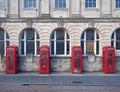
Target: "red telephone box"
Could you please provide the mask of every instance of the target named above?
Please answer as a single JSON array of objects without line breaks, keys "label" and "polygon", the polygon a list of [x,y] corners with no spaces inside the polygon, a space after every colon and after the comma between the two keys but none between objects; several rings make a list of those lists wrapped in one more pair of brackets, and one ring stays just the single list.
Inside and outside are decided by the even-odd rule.
[{"label": "red telephone box", "polygon": [[115,65],[116,61],[115,52],[115,48],[111,46],[105,46],[107,47],[103,47],[103,72],[108,73],[114,73],[115,71]]},{"label": "red telephone box", "polygon": [[40,64],[40,73],[49,73],[50,69],[50,55],[49,46],[41,46],[40,49],[40,62],[39,60]]},{"label": "red telephone box", "polygon": [[17,73],[17,67],[18,69],[17,64],[18,54],[18,50],[16,46],[7,46],[6,51],[6,73],[14,73],[12,74]]},{"label": "red telephone box", "polygon": [[81,73],[82,71],[82,48],[79,46],[75,46],[73,47],[72,48],[72,73]]}]

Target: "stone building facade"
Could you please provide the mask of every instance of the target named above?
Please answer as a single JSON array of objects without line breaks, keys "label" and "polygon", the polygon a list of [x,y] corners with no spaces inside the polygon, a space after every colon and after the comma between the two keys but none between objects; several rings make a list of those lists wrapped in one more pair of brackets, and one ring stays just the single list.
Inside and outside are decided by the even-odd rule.
[{"label": "stone building facade", "polygon": [[[0,51],[0,71],[3,72],[5,71],[5,61],[6,49],[5,49],[7,45],[13,45],[18,47],[19,57],[18,64],[19,71],[26,72],[30,71],[31,72],[39,72],[39,47],[47,44],[50,48],[50,72],[71,72],[71,50],[73,46],[82,46],[83,50],[83,71],[88,72],[102,72],[102,48],[105,46],[114,46],[116,49],[116,70],[120,72],[120,45],[119,40],[120,36],[120,0],[0,0],[0,37],[0,42],[1,46]],[[94,57],[93,62],[89,61],[89,54],[87,51],[87,47],[89,44],[91,42],[93,49],[92,53]]]}]

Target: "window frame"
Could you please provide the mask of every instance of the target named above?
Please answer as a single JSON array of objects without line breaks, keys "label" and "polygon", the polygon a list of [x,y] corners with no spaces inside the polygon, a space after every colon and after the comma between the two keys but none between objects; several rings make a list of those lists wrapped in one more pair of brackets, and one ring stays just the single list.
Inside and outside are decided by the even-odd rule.
[{"label": "window frame", "polygon": [[[120,9],[120,0],[119,0],[119,4],[118,4],[117,0],[115,0],[115,7],[116,9]],[[119,5],[119,6],[118,8],[117,5]]]},{"label": "window frame", "polygon": [[[71,48],[70,40],[70,36],[68,40],[67,38],[67,33],[69,37],[69,34],[64,30],[62,28],[62,31],[64,31],[64,54],[60,55],[62,54],[57,54],[56,50],[57,52],[57,45],[56,44],[57,42],[56,37],[57,39],[56,35],[56,31],[58,30],[56,30],[53,32],[52,33],[50,37],[50,56],[53,57],[57,57],[55,56],[60,57],[70,57],[71,53],[71,49],[70,46]],[[52,42],[54,42],[54,51],[53,49],[54,53],[52,55],[52,48],[51,50],[52,46]],[[69,54],[67,54],[67,42],[69,42]],[[54,35],[54,39],[52,39],[52,35]]]},{"label": "window frame", "polygon": [[113,47],[118,51],[120,51],[120,49],[117,49],[116,42],[119,41],[120,41],[120,40],[117,40],[116,36],[117,38],[116,33],[116,32],[120,30],[120,29],[115,30],[112,34],[113,36],[113,40],[111,35],[111,47],[112,45],[112,41],[113,43]]},{"label": "window frame", "polygon": [[[0,29],[4,32],[4,36],[3,40],[0,40],[1,41],[5,42],[4,43],[3,51],[4,50],[3,56],[6,56],[6,47],[9,46],[10,45],[10,41],[8,33],[1,28]],[[7,37],[8,34],[8,39]],[[8,41],[8,45],[7,44]]]},{"label": "window frame", "polygon": [[[82,54],[83,56],[87,56],[87,50],[86,47],[87,47],[86,42],[87,42],[86,33],[87,31],[92,30],[94,31],[94,53],[96,56],[99,56],[100,55],[100,50],[98,52],[99,52],[99,54],[97,54],[97,42],[99,42],[99,49],[100,49],[100,38],[98,37],[98,39],[97,39],[97,34],[98,34],[94,29],[88,29],[84,31],[82,35],[84,34],[83,39],[82,39],[82,36],[81,36],[81,41],[80,41],[82,43],[83,42],[84,43],[84,48],[83,49],[84,51],[83,51],[83,54]],[[99,36],[99,35],[98,35]],[[82,44],[81,44],[82,45]]]},{"label": "window frame", "polygon": [[[96,6],[97,2],[96,0],[95,1],[95,2],[93,0],[89,1],[91,0],[88,0],[89,3],[88,4],[86,0],[85,1],[85,8],[89,9],[93,8],[92,9],[96,8],[97,4]],[[94,4],[94,2],[95,3],[95,7]],[[91,5],[90,6],[90,4],[91,4]]]},{"label": "window frame", "polygon": [[[19,43],[19,48],[20,46],[19,51],[19,55],[22,56],[26,56],[27,54],[27,40],[26,36],[27,38],[26,34],[27,36],[26,32],[27,30],[34,31],[34,40],[30,40],[33,41],[34,41],[34,54],[32,55],[37,56],[39,56],[39,53],[37,53],[37,45],[38,43],[36,42],[39,42],[39,48],[40,46],[40,36],[38,40],[37,38],[37,35],[38,33],[35,31],[31,29],[27,29],[25,30],[20,34]],[[22,49],[21,42],[24,42],[24,52],[23,50],[24,54],[22,54]],[[23,34],[24,38],[22,40],[21,38]],[[38,36],[39,36],[40,35],[38,35]]]},{"label": "window frame", "polygon": [[[64,3],[64,0],[62,0],[62,2],[63,3],[59,2],[61,0],[54,0],[54,8],[57,9],[66,9],[66,4],[67,4],[66,0],[65,1]],[[56,4],[57,1],[57,6]],[[60,3],[61,3],[61,7],[60,4]],[[65,3],[65,8],[64,6]]]},{"label": "window frame", "polygon": [[[36,9],[37,4],[36,0],[32,0],[32,2],[29,2],[29,0],[24,0],[24,9]],[[34,5],[35,3],[35,7]],[[27,3],[27,1],[28,1],[28,2]],[[27,6],[26,7],[26,5],[27,5]],[[30,5],[31,5],[31,6],[30,7]]]}]

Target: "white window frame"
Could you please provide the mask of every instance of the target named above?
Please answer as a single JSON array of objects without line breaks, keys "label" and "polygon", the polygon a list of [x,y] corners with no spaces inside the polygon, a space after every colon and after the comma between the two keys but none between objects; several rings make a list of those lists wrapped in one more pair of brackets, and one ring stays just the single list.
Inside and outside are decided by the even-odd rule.
[{"label": "white window frame", "polygon": [[[6,33],[3,29],[4,33],[4,38],[5,39],[1,40],[0,41],[4,41],[4,54],[3,54],[5,57],[6,53],[7,42],[9,42],[9,38],[8,38],[7,37],[7,31]],[[9,34],[8,36],[9,37]]]},{"label": "white window frame", "polygon": [[[36,0],[32,0],[32,2],[28,1],[30,0],[25,1],[27,0],[24,0],[24,9],[35,9],[37,4],[36,5]],[[27,3],[28,6],[26,6]],[[32,6],[29,5],[32,4]],[[35,7],[34,5],[35,2]]]},{"label": "white window frame", "polygon": [[[113,42],[113,45],[117,51],[120,51],[120,50],[116,49],[116,41],[118,41],[116,38],[116,34],[117,30],[113,32],[113,39],[110,40]],[[112,38],[112,37],[111,36],[111,38]],[[119,41],[120,41],[120,40],[119,39]]]},{"label": "white window frame", "polygon": [[[60,57],[69,57],[71,55],[71,51],[70,46],[71,48],[70,40],[70,36],[68,40],[67,38],[67,34],[69,34],[65,31],[64,32],[64,54],[63,55],[55,54],[57,53],[56,50],[56,40],[57,42],[56,37],[56,31],[58,30],[55,30],[54,33],[54,38],[53,40],[51,35],[50,42],[50,56],[53,57],[57,57],[55,56]],[[51,47],[52,49],[51,44],[52,40],[54,43],[54,54],[52,54]],[[69,40],[69,54],[67,54],[67,43]],[[52,35],[53,35],[53,34],[52,33]],[[70,35],[68,35],[68,36],[69,36]]]},{"label": "white window frame", "polygon": [[[97,56],[101,55],[99,54],[101,53],[97,54],[96,50],[97,42],[98,41],[99,41],[99,45],[100,45],[100,41],[101,40],[97,39],[97,34],[98,34],[95,30],[94,33],[94,54]],[[87,56],[86,49],[86,41],[87,43],[86,36],[86,32],[89,30],[85,30],[87,31],[84,31],[84,37],[85,38],[81,39],[81,43],[83,40],[84,44],[84,47],[83,56]],[[100,51],[99,50],[99,52],[100,52]]]},{"label": "white window frame", "polygon": [[[54,7],[55,9],[66,9],[66,0],[65,0],[65,2],[64,2],[64,0],[62,0],[62,3],[61,4],[62,4],[62,7],[59,6],[59,3],[60,3],[59,0],[56,1],[56,0],[54,0]],[[58,3],[58,6],[56,7],[56,2]],[[64,3],[65,3],[65,7],[64,7]],[[58,2],[57,1],[58,1]]]},{"label": "white window frame", "polygon": [[[97,0],[95,2],[95,7],[94,7],[94,3],[93,0],[88,0],[89,4],[88,2],[87,7],[86,4],[87,3],[86,0],[85,1],[85,8],[91,8],[96,8]],[[92,5],[93,6],[90,6],[90,2]]]},{"label": "white window frame", "polygon": [[[26,49],[27,51],[26,46],[26,40],[27,42],[26,35],[26,31],[28,30],[24,30],[20,35],[20,44],[19,55],[22,56],[26,56],[27,54]],[[39,54],[37,54],[37,43],[38,41],[40,46],[40,41],[39,43],[40,39],[40,36],[38,40],[37,38],[37,33],[38,32],[34,31],[34,38],[35,36],[34,41],[34,56],[39,56]],[[24,54],[22,54],[22,49],[21,44],[22,40],[24,43]],[[21,37],[24,33],[24,39],[21,39]]]}]

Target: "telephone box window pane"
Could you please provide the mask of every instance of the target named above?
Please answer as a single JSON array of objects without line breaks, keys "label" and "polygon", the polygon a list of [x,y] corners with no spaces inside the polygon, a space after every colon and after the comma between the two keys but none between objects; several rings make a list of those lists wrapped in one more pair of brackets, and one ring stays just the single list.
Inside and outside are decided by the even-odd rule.
[{"label": "telephone box window pane", "polygon": [[67,54],[69,54],[69,50],[70,46],[69,45],[69,41],[67,41]]},{"label": "telephone box window pane", "polygon": [[56,44],[56,53],[59,54],[64,54],[64,42],[62,41],[57,41]]},{"label": "telephone box window pane", "polygon": [[4,31],[2,30],[0,30],[0,40],[4,40]]},{"label": "telephone box window pane", "polygon": [[120,41],[116,41],[116,49],[119,50],[120,50]]},{"label": "telephone box window pane", "polygon": [[26,35],[28,36],[26,36],[27,40],[34,40],[34,31],[26,31]]},{"label": "telephone box window pane", "polygon": [[64,40],[64,31],[62,30],[57,30],[56,33],[56,39],[59,40]]},{"label": "telephone box window pane", "polygon": [[116,40],[120,40],[120,31],[118,31],[120,30],[116,31]]},{"label": "telephone box window pane", "polygon": [[0,54],[2,54],[3,56],[4,52],[4,41],[0,41]]},{"label": "telephone box window pane", "polygon": [[27,44],[26,48],[27,52],[27,54],[30,53],[34,54],[34,41],[27,41],[27,43],[25,44]]},{"label": "telephone box window pane", "polygon": [[97,41],[96,46],[97,44],[96,48],[97,46],[96,50],[96,54],[99,54],[99,41]]},{"label": "telephone box window pane", "polygon": [[52,41],[51,44],[51,54],[54,55],[54,41]]},{"label": "telephone box window pane", "polygon": [[82,53],[83,55],[84,53],[84,41],[81,41]]},{"label": "telephone box window pane", "polygon": [[94,40],[94,31],[93,30],[89,30],[87,31],[86,32],[86,39],[89,40]]}]

